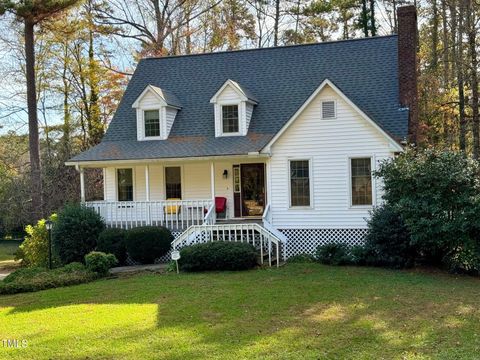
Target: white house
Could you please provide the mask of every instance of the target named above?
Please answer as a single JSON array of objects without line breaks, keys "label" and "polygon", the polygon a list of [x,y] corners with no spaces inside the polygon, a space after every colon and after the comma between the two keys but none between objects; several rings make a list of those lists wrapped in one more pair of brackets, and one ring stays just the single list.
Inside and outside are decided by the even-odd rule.
[{"label": "white house", "polygon": [[[382,184],[371,175],[381,161],[401,151],[408,137],[414,137],[417,122],[416,59],[416,14],[413,6],[399,8],[399,35],[294,46],[159,58],[148,58],[140,61],[104,139],[100,144],[70,160],[68,165],[75,165],[81,174],[82,201],[85,201],[83,174],[84,168],[102,168],[104,172],[104,200],[85,203],[95,208],[110,226],[130,227],[149,224],[169,227],[178,238],[173,246],[210,239],[265,241],[262,248],[275,258],[277,248],[286,257],[314,250],[318,244],[328,241],[340,241],[352,244],[362,242],[369,212],[381,200]],[[227,203],[221,204],[219,198],[225,198]]]}]

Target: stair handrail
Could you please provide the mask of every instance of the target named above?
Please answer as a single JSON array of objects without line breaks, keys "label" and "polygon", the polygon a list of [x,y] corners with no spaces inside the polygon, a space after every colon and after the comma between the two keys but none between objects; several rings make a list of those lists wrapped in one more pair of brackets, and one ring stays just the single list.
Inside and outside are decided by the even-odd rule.
[{"label": "stair handrail", "polygon": [[[282,241],[274,234],[259,224],[253,223],[249,223],[247,224],[214,224],[192,225],[189,227],[178,237],[171,243],[172,249],[176,250],[178,246],[184,241],[188,240],[192,236],[194,237],[203,231],[210,233],[228,230],[253,229],[260,233],[264,237],[267,239],[269,252],[269,263],[271,266],[271,249],[272,243],[275,247],[277,262],[277,267],[279,266],[280,256],[280,248]],[[225,240],[229,242],[233,240]]]}]

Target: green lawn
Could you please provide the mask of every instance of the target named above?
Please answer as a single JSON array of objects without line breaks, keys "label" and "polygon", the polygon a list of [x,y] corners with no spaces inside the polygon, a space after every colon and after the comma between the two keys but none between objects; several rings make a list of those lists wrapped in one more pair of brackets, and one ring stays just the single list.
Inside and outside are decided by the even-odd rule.
[{"label": "green lawn", "polygon": [[98,359],[197,359],[204,358],[227,359],[381,359],[478,359],[480,351],[480,279],[450,276],[446,274],[425,273],[349,267],[328,267],[315,264],[292,264],[282,268],[234,273],[215,273],[170,275],[146,274],[98,281],[88,284],[27,294],[0,297],[0,339],[27,339],[28,347],[21,349],[0,348],[0,359]]},{"label": "green lawn", "polygon": [[15,253],[18,249],[21,242],[14,240],[0,240],[0,271],[9,268],[15,267],[14,256],[15,258]]}]

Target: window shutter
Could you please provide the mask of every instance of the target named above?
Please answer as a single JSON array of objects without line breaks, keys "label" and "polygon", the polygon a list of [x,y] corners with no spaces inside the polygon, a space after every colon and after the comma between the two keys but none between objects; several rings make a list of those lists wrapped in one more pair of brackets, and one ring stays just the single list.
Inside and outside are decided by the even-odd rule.
[{"label": "window shutter", "polygon": [[336,117],[335,108],[335,101],[323,101],[322,104],[322,119],[332,119]]}]

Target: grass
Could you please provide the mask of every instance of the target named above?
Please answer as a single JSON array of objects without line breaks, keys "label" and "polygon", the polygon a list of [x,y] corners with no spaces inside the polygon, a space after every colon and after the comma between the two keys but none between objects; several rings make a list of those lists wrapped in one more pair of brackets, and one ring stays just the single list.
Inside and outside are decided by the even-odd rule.
[{"label": "grass", "polygon": [[0,359],[83,359],[87,358],[118,359],[199,359],[203,358],[278,359],[475,359],[480,352],[480,280],[476,278],[457,277],[444,274],[347,267],[329,267],[316,264],[292,264],[279,269],[257,270],[234,273],[172,274],[167,275],[145,274],[97,281],[87,284],[26,294],[0,296],[0,339],[28,340],[27,348],[0,348]]},{"label": "grass", "polygon": [[14,260],[15,254],[18,248],[22,241],[12,240],[0,240],[0,271],[14,268],[18,265]]}]

